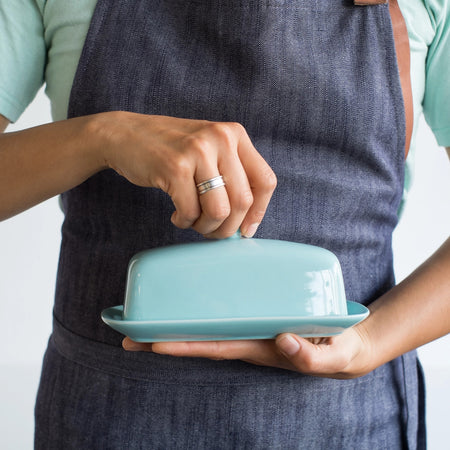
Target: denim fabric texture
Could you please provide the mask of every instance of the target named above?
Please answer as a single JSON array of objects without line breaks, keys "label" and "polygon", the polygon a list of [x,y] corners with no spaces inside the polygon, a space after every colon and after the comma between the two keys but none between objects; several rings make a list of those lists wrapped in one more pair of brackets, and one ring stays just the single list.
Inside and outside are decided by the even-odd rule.
[{"label": "denim fabric texture", "polygon": [[[368,304],[394,285],[391,240],[403,189],[405,128],[403,104],[388,6],[357,7],[345,0],[125,0],[118,2],[99,0],[80,60],[71,95],[68,117],[118,110],[199,119],[241,122],[255,145],[277,174],[279,184],[256,237],[288,240],[322,246],[334,252],[341,262],[348,299]],[[36,410],[36,448],[146,448],[218,449],[237,448],[378,449],[417,448],[420,421],[416,353],[410,353],[357,380],[341,381],[314,378],[276,369],[258,367],[235,361],[222,362],[126,353],[119,347],[123,337],[102,323],[99,315],[104,308],[123,303],[128,260],[143,249],[201,239],[192,231],[177,230],[169,221],[173,207],[169,197],[157,189],[136,187],[111,170],[99,173],[62,196],[65,215],[55,303],[55,327],[46,356]]]},{"label": "denim fabric texture", "polygon": [[230,449],[395,449],[406,448],[402,428],[401,397],[394,382],[396,366],[386,365],[356,380],[326,380],[270,368],[258,367],[239,361],[223,362],[195,359],[188,360],[151,354],[126,353],[121,349],[80,337],[55,322],[55,329],[47,350],[36,412],[36,449],[187,449],[191,450]]}]

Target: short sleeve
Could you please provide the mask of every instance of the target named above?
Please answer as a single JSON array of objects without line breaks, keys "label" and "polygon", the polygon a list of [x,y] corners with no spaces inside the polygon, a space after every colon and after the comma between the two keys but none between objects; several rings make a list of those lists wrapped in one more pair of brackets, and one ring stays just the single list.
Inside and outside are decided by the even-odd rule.
[{"label": "short sleeve", "polygon": [[446,147],[450,146],[450,11],[449,0],[429,0],[425,2],[427,8],[435,30],[435,36],[429,48],[427,57],[426,68],[426,82],[424,100],[423,104],[424,116],[436,137],[438,144]]},{"label": "short sleeve", "polygon": [[14,123],[34,98],[37,92],[43,83],[46,57],[46,48],[44,38],[44,30],[41,11],[45,2],[33,0],[0,0],[0,113]]}]

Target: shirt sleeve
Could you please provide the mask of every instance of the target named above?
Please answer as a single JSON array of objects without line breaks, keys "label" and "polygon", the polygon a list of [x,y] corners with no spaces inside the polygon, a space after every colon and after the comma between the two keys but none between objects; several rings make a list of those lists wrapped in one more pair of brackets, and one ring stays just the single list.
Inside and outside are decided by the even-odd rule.
[{"label": "shirt sleeve", "polygon": [[0,113],[12,122],[16,121],[31,102],[44,81],[44,75],[46,56],[46,48],[44,38],[44,27],[41,13],[42,1],[38,5],[35,0],[0,0]]},{"label": "shirt sleeve", "polygon": [[450,0],[428,0],[425,3],[435,30],[435,36],[432,43],[429,47],[426,64],[426,79],[425,92],[423,104],[424,116],[436,137],[438,144],[446,147],[450,146]]}]

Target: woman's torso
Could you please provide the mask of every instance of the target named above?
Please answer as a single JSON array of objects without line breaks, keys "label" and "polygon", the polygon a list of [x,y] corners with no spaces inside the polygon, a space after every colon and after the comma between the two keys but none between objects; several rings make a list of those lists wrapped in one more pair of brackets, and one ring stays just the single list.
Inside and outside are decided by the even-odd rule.
[{"label": "woman's torso", "polygon": [[[116,3],[101,0],[72,90],[69,117],[117,109],[146,113],[242,122],[257,147],[278,175],[279,183],[258,236],[314,243],[334,250],[342,264],[348,299],[368,302],[393,285],[391,235],[402,190],[404,149],[404,117],[388,8],[384,6],[359,10],[349,2],[255,1],[161,1],[133,0]],[[416,432],[416,369],[414,355],[378,369],[363,380],[345,382],[315,379],[275,369],[262,369],[239,362],[216,362],[138,354],[131,357],[148,369],[144,382],[132,385],[146,389],[144,409],[153,408],[143,429],[158,432],[167,428],[183,443],[195,436],[210,442],[228,432],[228,442],[285,442],[287,449],[302,441],[309,447],[335,439],[335,430],[348,417],[366,429],[358,435],[360,447],[383,446],[385,437],[398,448],[407,428],[410,441]],[[135,187],[112,171],[103,171],[62,196],[66,213],[56,294],[54,343],[61,355],[109,373],[128,371],[129,355],[120,350],[120,337],[98,321],[101,308],[122,302],[127,262],[134,251],[198,238],[191,233],[178,230],[169,224],[171,202],[161,191]],[[347,411],[345,416],[335,411],[325,430],[304,420],[305,411],[315,410],[324,419],[329,404]],[[220,425],[195,432],[199,415],[219,410]],[[128,390],[123,379],[97,384],[102,393],[106,384],[118,397]],[[70,369],[59,372],[63,388],[70,385],[69,379],[86,376]],[[185,431],[186,419],[177,415],[181,405],[194,413]],[[351,427],[335,441],[337,447],[356,434]],[[408,426],[398,397],[409,401]],[[266,417],[264,405],[279,405]],[[186,388],[187,381],[195,374],[195,387]],[[406,393],[397,390],[397,383],[409,385]],[[157,408],[164,412],[153,426]],[[374,424],[385,431],[375,437]],[[129,394],[123,409],[130,414]],[[57,398],[64,410],[67,406],[62,397]],[[128,376],[142,376],[135,369]],[[339,401],[328,394],[334,389]],[[224,386],[231,376],[231,386]],[[380,39],[368,38],[376,33]]]}]

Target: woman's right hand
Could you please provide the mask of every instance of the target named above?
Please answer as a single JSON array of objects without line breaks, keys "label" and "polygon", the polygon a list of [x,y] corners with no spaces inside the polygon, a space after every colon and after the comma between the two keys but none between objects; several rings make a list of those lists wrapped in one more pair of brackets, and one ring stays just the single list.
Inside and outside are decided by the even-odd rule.
[{"label": "woman's right hand", "polygon": [[[51,197],[74,187],[96,173],[106,168],[112,168],[136,185],[159,188],[171,195],[176,210],[171,218],[175,226],[182,228],[191,228],[210,238],[230,237],[240,226],[242,235],[249,237],[253,235],[262,219],[276,185],[276,177],[271,169],[255,149],[243,127],[234,123],[223,123],[121,112],[106,112],[52,123],[17,132],[0,134],[0,165],[2,172],[0,179],[0,220],[6,219]],[[226,185],[199,195],[195,185],[222,174]]]},{"label": "woman's right hand", "polygon": [[[253,146],[244,128],[240,124],[184,119],[162,116],[153,116],[124,112],[102,113],[93,118],[93,132],[97,135],[105,164],[136,185],[159,188],[169,194],[176,209],[172,216],[172,223],[180,228],[191,228],[210,238],[223,238],[231,236],[240,228],[243,235],[249,237],[253,236],[264,215],[276,184],[275,174]],[[222,174],[226,185],[199,195],[195,185]]]}]

